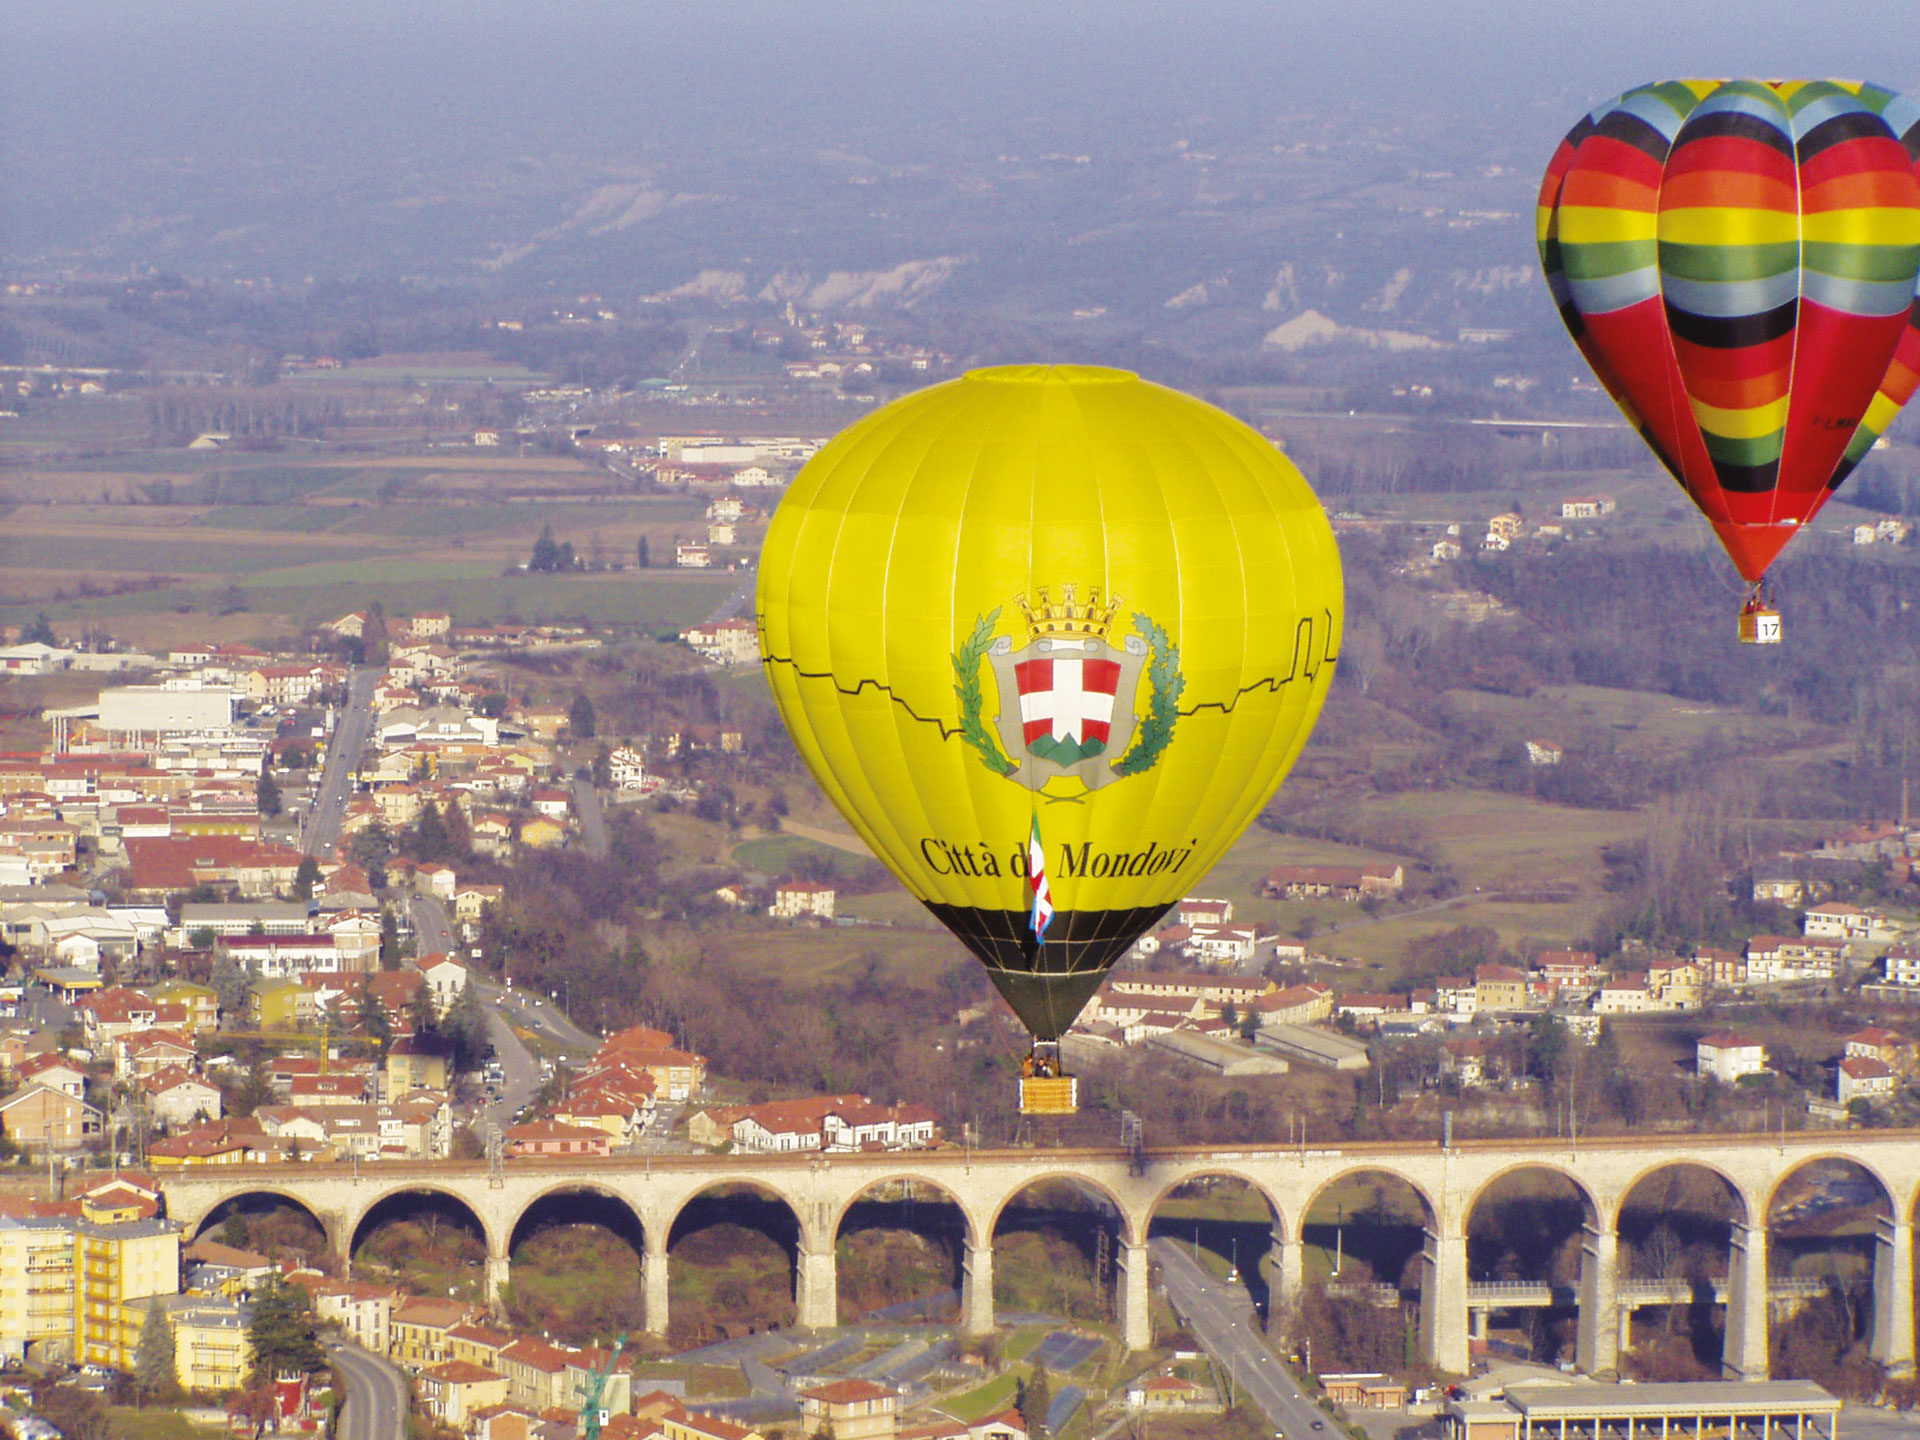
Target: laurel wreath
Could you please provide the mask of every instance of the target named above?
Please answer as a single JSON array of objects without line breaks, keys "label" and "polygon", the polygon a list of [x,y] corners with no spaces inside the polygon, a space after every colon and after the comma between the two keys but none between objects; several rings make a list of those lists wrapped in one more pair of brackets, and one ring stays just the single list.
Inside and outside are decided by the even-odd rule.
[{"label": "laurel wreath", "polygon": [[961,739],[977,752],[983,764],[997,775],[1009,776],[1019,767],[1003,753],[995,735],[982,719],[984,699],[979,677],[979,668],[992,640],[1000,609],[996,608],[978,618],[969,637],[951,657],[956,679],[956,691],[961,707]]},{"label": "laurel wreath", "polygon": [[[1140,722],[1133,745],[1111,767],[1115,776],[1126,777],[1151,769],[1170,743],[1179,716],[1178,703],[1184,689],[1179,650],[1164,629],[1147,616],[1135,614],[1134,629],[1150,646],[1148,677],[1151,691],[1147,713]],[[979,617],[968,638],[951,657],[961,711],[960,738],[976,751],[983,764],[996,775],[1011,776],[1019,767],[1003,751],[993,730],[983,721],[984,697],[978,672],[992,641],[999,607]]]},{"label": "laurel wreath", "polygon": [[1163,628],[1146,616],[1135,614],[1133,627],[1148,643],[1151,654],[1148,675],[1151,691],[1148,712],[1140,723],[1134,743],[1111,767],[1115,775],[1125,777],[1150,769],[1158,760],[1170,742],[1179,716],[1178,701],[1184,689],[1184,678],[1179,669],[1179,651]]}]

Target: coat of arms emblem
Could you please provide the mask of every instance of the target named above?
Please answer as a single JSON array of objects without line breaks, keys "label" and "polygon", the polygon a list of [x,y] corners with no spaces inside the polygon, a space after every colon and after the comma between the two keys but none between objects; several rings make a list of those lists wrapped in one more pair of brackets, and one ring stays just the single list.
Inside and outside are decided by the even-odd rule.
[{"label": "coat of arms emblem", "polygon": [[[979,617],[968,639],[953,657],[961,716],[961,736],[993,771],[1040,791],[1055,781],[1076,781],[1088,792],[1153,767],[1171,738],[1182,684],[1178,651],[1159,624],[1136,612],[1132,630],[1117,646],[1111,637],[1122,602],[1092,587],[1083,603],[1068,584],[1056,601],[1045,586],[1014,598],[1023,623],[1017,635],[995,635],[1001,607]],[[998,697],[990,728],[980,679],[983,660],[993,676]],[[1151,683],[1147,714],[1139,715],[1137,693],[1143,674]]]}]

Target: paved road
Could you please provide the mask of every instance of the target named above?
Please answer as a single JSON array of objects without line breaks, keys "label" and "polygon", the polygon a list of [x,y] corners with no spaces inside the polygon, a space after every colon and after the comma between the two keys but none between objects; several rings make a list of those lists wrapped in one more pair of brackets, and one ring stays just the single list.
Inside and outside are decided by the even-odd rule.
[{"label": "paved road", "polygon": [[328,744],[325,765],[306,828],[303,853],[320,859],[330,856],[337,841],[346,803],[352,791],[352,773],[358,769],[373,723],[373,694],[383,671],[365,667],[353,672],[349,680],[349,699],[338,720]]},{"label": "paved road", "polygon": [[500,1005],[517,1025],[551,1040],[569,1050],[591,1052],[599,1047],[602,1038],[586,1031],[571,1021],[564,1013],[560,1004],[550,997],[515,991],[500,995]]},{"label": "paved road", "polygon": [[571,784],[575,807],[580,820],[582,844],[588,853],[599,858],[605,858],[610,852],[610,840],[600,795],[590,780],[575,777]]},{"label": "paved road", "polygon": [[1165,1287],[1173,1304],[1244,1402],[1254,1404],[1268,1417],[1274,1431],[1292,1440],[1308,1440],[1317,1424],[1330,1431],[1326,1415],[1300,1390],[1262,1338],[1250,1297],[1244,1287],[1215,1278],[1196,1263],[1190,1251],[1170,1236],[1150,1241],[1152,1256],[1159,1263]]},{"label": "paved road", "polygon": [[416,952],[422,956],[438,953],[453,954],[455,947],[454,932],[443,904],[435,897],[415,893],[407,896],[406,903],[415,934]]},{"label": "paved road", "polygon": [[757,579],[750,571],[747,577],[706,618],[706,623],[711,624],[734,618],[751,611]]},{"label": "paved road", "polygon": [[409,1397],[406,1382],[400,1371],[386,1361],[357,1346],[340,1340],[328,1344],[330,1355],[345,1377],[347,1393],[339,1440],[406,1440]]},{"label": "paved road", "polygon": [[537,1091],[542,1080],[538,1062],[515,1033],[502,1004],[503,988],[475,980],[485,1011],[489,1037],[504,1075],[500,1097],[482,1108],[472,1126],[484,1141],[489,1125],[507,1126]]}]

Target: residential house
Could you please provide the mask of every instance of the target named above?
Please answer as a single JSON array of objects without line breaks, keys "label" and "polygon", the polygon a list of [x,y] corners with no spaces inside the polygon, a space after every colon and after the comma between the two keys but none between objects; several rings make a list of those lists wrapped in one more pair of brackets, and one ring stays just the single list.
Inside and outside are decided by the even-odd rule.
[{"label": "residential house", "polygon": [[69,1222],[74,1238],[73,1361],[132,1371],[147,1307],[128,1303],[179,1293],[180,1237],[177,1226],[165,1220],[148,1219],[104,1224],[85,1221]]},{"label": "residential house", "polygon": [[421,1369],[418,1380],[419,1394],[428,1412],[441,1424],[456,1430],[464,1430],[470,1418],[480,1410],[505,1403],[508,1390],[507,1377],[494,1371],[464,1360],[452,1360]]},{"label": "residential house", "polygon": [[1496,964],[1478,966],[1475,973],[1476,1010],[1480,1013],[1524,1011],[1535,1007],[1527,974],[1514,967]]},{"label": "residential house", "polygon": [[19,1077],[23,1086],[36,1085],[55,1090],[77,1100],[84,1097],[86,1073],[83,1068],[57,1051],[48,1051],[26,1060],[19,1068]]},{"label": "residential house", "polygon": [[467,986],[469,975],[468,967],[458,958],[450,954],[436,953],[425,957],[417,963],[417,968],[426,981],[436,1016],[444,1017],[461,998]]},{"label": "residential house", "polygon": [[223,1091],[181,1068],[158,1072],[146,1078],[141,1085],[152,1119],[170,1131],[181,1130],[210,1119],[219,1119],[223,1112]]},{"label": "residential house", "polygon": [[506,1127],[504,1131],[505,1151],[510,1156],[582,1156],[605,1157],[610,1153],[610,1137],[606,1131],[596,1126],[569,1125],[555,1121],[540,1121]]},{"label": "residential house", "polygon": [[1843,1106],[1849,1106],[1856,1100],[1872,1103],[1889,1100],[1896,1094],[1898,1078],[1893,1068],[1881,1060],[1867,1056],[1850,1054],[1843,1057],[1836,1066],[1836,1101]]},{"label": "residential house", "polygon": [[1767,1066],[1765,1047],[1760,1043],[1733,1032],[1721,1031],[1700,1038],[1696,1044],[1696,1073],[1730,1084],[1745,1076],[1765,1073]]},{"label": "residential house", "polygon": [[448,1331],[471,1318],[471,1306],[456,1301],[413,1297],[406,1300],[392,1311],[390,1323],[390,1357],[404,1368],[416,1373],[449,1360]]},{"label": "residential house", "polygon": [[790,919],[814,918],[829,920],[835,918],[836,888],[820,883],[794,880],[779,882],[775,888],[773,902],[767,913],[775,918]]},{"label": "residential house", "polygon": [[1891,1099],[1899,1087],[1899,1077],[1887,1063],[1861,1054],[1846,1054],[1834,1069],[1834,1098],[1844,1106],[1851,1106],[1855,1100],[1865,1100],[1869,1104]]},{"label": "residential house", "polygon": [[1236,966],[1252,959],[1257,952],[1259,941],[1258,931],[1253,927],[1201,922],[1192,925],[1185,945],[1187,956],[1203,964],[1221,966]]},{"label": "residential house", "polygon": [[841,1378],[799,1392],[803,1426],[810,1435],[826,1434],[832,1440],[896,1440],[898,1391],[860,1378]]},{"label": "residential house", "polygon": [[576,1084],[590,1084],[598,1071],[614,1065],[648,1073],[654,1081],[656,1094],[671,1102],[686,1100],[705,1086],[707,1062],[704,1056],[676,1048],[669,1033],[643,1026],[636,1026],[610,1035],[604,1040],[591,1065],[576,1077]]},{"label": "residential house", "polygon": [[660,1417],[659,1428],[668,1440],[765,1440],[757,1429],[737,1424],[716,1415],[676,1408]]},{"label": "residential house", "polygon": [[398,1038],[390,1044],[384,1067],[384,1094],[389,1101],[397,1100],[415,1090],[442,1092],[448,1088],[453,1074],[453,1048],[451,1042],[437,1035],[410,1035]]},{"label": "residential house", "polygon": [[1645,1013],[1653,1009],[1653,999],[1647,987],[1647,975],[1643,972],[1618,972],[1603,983],[1594,1001],[1594,1011],[1600,1015]]},{"label": "residential house", "polygon": [[1333,898],[1354,904],[1369,896],[1385,899],[1399,894],[1404,884],[1404,868],[1397,864],[1379,864],[1358,867],[1339,866],[1285,865],[1272,869],[1262,881],[1261,894],[1270,898],[1301,900]]},{"label": "residential house", "polygon": [[757,661],[759,657],[759,638],[757,625],[750,619],[733,619],[697,625],[681,632],[680,638],[691,648],[706,658],[721,664],[743,664]]},{"label": "residential house", "polygon": [[1920,986],[1920,947],[1902,943],[1894,945],[1883,957],[1884,975],[1887,984],[1897,986]]},{"label": "residential house", "polygon": [[38,1084],[30,1084],[0,1103],[0,1133],[24,1151],[44,1156],[50,1150],[61,1153],[76,1151],[103,1132],[103,1112],[70,1094]]},{"label": "residential house", "polygon": [[1259,1016],[1258,1023],[1263,1027],[1274,1025],[1308,1025],[1331,1018],[1335,996],[1331,988],[1322,984],[1310,982],[1283,988],[1247,1001],[1246,1010]]},{"label": "residential house", "polygon": [[1876,1059],[1886,1065],[1897,1076],[1912,1075],[1920,1066],[1920,1048],[1913,1039],[1883,1027],[1869,1026],[1846,1037],[1843,1043],[1844,1056]]}]

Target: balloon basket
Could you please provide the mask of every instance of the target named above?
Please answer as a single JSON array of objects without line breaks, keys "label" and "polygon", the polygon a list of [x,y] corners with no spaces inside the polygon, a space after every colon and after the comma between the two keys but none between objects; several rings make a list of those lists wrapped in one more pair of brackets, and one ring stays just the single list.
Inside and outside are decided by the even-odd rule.
[{"label": "balloon basket", "polygon": [[1021,1066],[1019,1111],[1023,1115],[1069,1115],[1077,1113],[1077,1078],[1063,1073],[1059,1041],[1037,1041]]},{"label": "balloon basket", "polygon": [[1782,644],[1782,622],[1781,613],[1756,595],[1741,610],[1738,622],[1738,638],[1741,644]]},{"label": "balloon basket", "polygon": [[1077,1077],[1060,1075],[1056,1076],[1023,1076],[1020,1081],[1020,1114],[1030,1116],[1052,1116],[1077,1114]]}]

